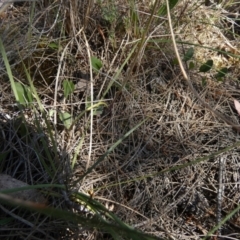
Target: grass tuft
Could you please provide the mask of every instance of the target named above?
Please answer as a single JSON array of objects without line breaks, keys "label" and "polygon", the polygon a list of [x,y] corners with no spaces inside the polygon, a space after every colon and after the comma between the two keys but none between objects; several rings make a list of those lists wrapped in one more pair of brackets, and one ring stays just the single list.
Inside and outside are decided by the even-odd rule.
[{"label": "grass tuft", "polygon": [[181,239],[221,239],[226,238],[239,239],[240,220],[239,215],[239,116],[234,104],[239,97],[239,24],[236,1],[181,1],[175,0],[135,1],[131,0],[107,1],[41,1],[16,2],[0,9],[0,50],[2,57],[0,64],[0,220],[0,237],[6,239]]}]

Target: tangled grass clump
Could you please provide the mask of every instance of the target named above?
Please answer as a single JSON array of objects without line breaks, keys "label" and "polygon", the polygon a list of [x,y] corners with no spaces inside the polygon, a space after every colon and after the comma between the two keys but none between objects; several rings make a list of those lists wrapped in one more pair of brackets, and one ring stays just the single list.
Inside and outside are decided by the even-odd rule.
[{"label": "tangled grass clump", "polygon": [[[23,183],[22,187],[0,189],[1,209],[4,213],[0,221],[2,231],[0,235],[12,239],[192,239],[239,238],[239,144],[239,117],[234,106],[234,99],[238,99],[239,49],[236,19],[231,29],[226,20],[235,13],[225,0],[220,3],[192,1],[98,1],[44,1],[13,4],[1,15],[0,34],[0,49],[2,56],[0,64],[0,117],[0,163],[1,175],[8,176],[14,182]],[[34,189],[44,199],[40,201],[12,197]]]}]

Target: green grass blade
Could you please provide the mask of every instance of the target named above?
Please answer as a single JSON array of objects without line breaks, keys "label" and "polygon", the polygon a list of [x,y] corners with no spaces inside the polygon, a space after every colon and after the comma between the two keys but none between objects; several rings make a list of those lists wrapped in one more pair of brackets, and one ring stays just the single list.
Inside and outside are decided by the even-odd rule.
[{"label": "green grass blade", "polygon": [[85,227],[90,228],[100,229],[101,231],[105,231],[110,233],[113,231],[120,236],[127,237],[127,239],[140,240],[138,239],[145,240],[156,240],[161,238],[154,237],[147,234],[141,233],[140,231],[114,223],[108,221],[97,217],[92,217],[90,218],[86,217],[82,214],[75,214],[71,212],[57,209],[45,206],[40,204],[14,199],[4,194],[0,193],[0,202],[12,206],[18,206],[25,209],[43,214],[52,218],[60,219],[64,221],[73,223],[80,224]]},{"label": "green grass blade", "polygon": [[129,131],[121,138],[108,149],[94,164],[88,169],[86,173],[82,176],[76,181],[80,181],[85,177],[93,170],[94,170],[94,168],[104,160],[106,156],[114,150],[118,145],[122,143],[122,141],[126,138],[132,133],[147,120],[145,119],[142,121]]},{"label": "green grass blade", "polygon": [[7,72],[11,85],[11,87],[13,91],[16,101],[19,103],[19,97],[15,83],[13,77],[11,69],[7,56],[1,37],[0,38],[0,51],[2,55],[4,62]]}]

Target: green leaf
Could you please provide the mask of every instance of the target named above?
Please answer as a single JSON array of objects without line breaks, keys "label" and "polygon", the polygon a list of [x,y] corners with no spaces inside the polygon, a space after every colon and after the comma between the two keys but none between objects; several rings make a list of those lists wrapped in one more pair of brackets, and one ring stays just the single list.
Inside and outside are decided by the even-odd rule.
[{"label": "green leaf", "polygon": [[75,87],[73,82],[68,80],[64,80],[63,82],[64,96],[66,98],[72,93],[74,92],[74,87]]},{"label": "green leaf", "polygon": [[51,109],[48,111],[48,115],[51,120],[53,118],[56,111],[57,110]]},{"label": "green leaf", "polygon": [[49,48],[54,49],[59,49],[59,45],[57,43],[53,42],[52,42],[48,44]]},{"label": "green leaf", "polygon": [[204,86],[204,88],[207,84],[206,77],[203,77],[202,80],[202,86]]},{"label": "green leaf", "polygon": [[22,84],[18,82],[14,82],[16,89],[16,90],[18,97],[18,101],[21,105],[25,106],[32,102],[33,100],[32,94],[29,87]]},{"label": "green leaf", "polygon": [[[162,16],[167,14],[167,5],[165,4],[163,5],[162,5],[158,12],[158,15]],[[178,2],[178,0],[169,0],[169,5],[170,11]]]},{"label": "green leaf", "polygon": [[90,99],[88,96],[87,100],[88,100],[86,103],[86,110],[91,111],[89,110],[93,109],[93,114],[94,116],[98,116],[102,114],[104,109],[105,106],[106,108],[107,104],[105,102],[101,101],[93,105],[91,105]]},{"label": "green leaf", "polygon": [[175,65],[179,65],[179,62],[177,58],[175,58],[172,60],[172,64]]},{"label": "green leaf", "polygon": [[183,61],[185,61],[185,62],[189,60],[193,57],[194,53],[194,48],[189,48],[184,56]]},{"label": "green leaf", "polygon": [[102,64],[101,60],[93,56],[92,58],[91,56],[91,62],[93,70],[97,72],[102,68]]},{"label": "green leaf", "polygon": [[62,121],[66,129],[69,129],[71,127],[72,123],[72,116],[67,112],[60,112],[59,115],[60,120]]},{"label": "green leaf", "polygon": [[200,72],[207,72],[212,68],[213,64],[213,60],[208,60],[207,62],[202,65],[199,69]]},{"label": "green leaf", "polygon": [[228,68],[223,68],[219,70],[218,70],[216,75],[214,76],[217,78],[221,78],[225,77],[225,76],[228,72]]},{"label": "green leaf", "polygon": [[195,67],[195,66],[194,62],[190,61],[192,62],[189,62],[189,70],[196,68]]}]

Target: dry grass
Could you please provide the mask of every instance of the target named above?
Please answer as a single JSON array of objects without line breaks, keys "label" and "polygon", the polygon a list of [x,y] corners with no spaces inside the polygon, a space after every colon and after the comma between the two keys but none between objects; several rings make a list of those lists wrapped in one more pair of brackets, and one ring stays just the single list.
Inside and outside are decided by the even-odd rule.
[{"label": "dry grass", "polygon": [[[203,107],[186,83],[178,66],[171,41],[169,26],[166,15],[160,16],[156,12],[149,23],[152,5],[145,1],[138,1],[134,6],[133,1],[122,0],[117,2],[94,3],[90,1],[38,1],[35,5],[27,3],[8,9],[1,17],[0,33],[12,70],[15,81],[29,85],[21,62],[25,64],[44,107],[44,113],[39,110],[37,104],[24,110],[19,111],[14,98],[3,61],[0,62],[0,82],[2,87],[0,93],[0,135],[3,140],[0,144],[0,167],[2,172],[31,185],[42,184],[59,184],[68,186],[66,191],[51,187],[42,190],[50,205],[56,209],[70,210],[74,213],[94,219],[92,209],[85,207],[70,196],[73,191],[88,194],[108,208],[123,221],[146,233],[165,239],[201,239],[223,219],[239,205],[239,134],[207,109]],[[182,57],[190,47],[194,47],[194,56],[191,60],[194,64],[194,69],[188,69],[189,62],[185,64],[189,78],[203,101],[237,124],[239,120],[233,104],[233,99],[239,99],[239,38],[237,34],[238,26],[235,25],[235,36],[230,25],[230,12],[234,13],[230,4],[205,6],[197,1],[181,1],[171,12],[179,51]],[[1,204],[1,237],[14,239],[113,239],[105,230],[94,230],[68,222],[18,208],[14,209]],[[240,239],[240,217],[236,214],[221,226],[221,230],[215,231],[209,239]],[[58,111],[66,111],[76,120],[68,131],[57,115]],[[75,91],[65,100],[63,93],[63,83],[65,79],[72,80],[76,87]],[[199,67],[210,58],[215,64],[209,73],[198,72]],[[103,66],[97,74],[92,68],[90,56],[94,56],[101,60]],[[111,152],[84,177],[82,177],[92,165],[112,147]],[[228,68],[228,74],[219,82],[214,75],[222,68]],[[104,104],[97,108],[99,114],[93,114],[96,108],[86,109],[99,101]],[[127,137],[123,137],[143,120],[146,121]],[[219,189],[223,191],[222,201],[219,200]],[[159,0],[156,5],[157,10],[163,3]],[[222,174],[223,188],[218,179]],[[122,138],[121,144],[113,145]],[[230,29],[226,33],[226,25]]]}]

